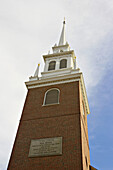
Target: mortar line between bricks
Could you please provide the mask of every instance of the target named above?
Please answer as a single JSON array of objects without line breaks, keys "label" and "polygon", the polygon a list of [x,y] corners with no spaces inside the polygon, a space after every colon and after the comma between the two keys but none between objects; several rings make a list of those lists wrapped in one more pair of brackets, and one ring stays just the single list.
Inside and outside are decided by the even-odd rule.
[{"label": "mortar line between bricks", "polygon": [[81,113],[72,113],[74,114],[69,114],[57,116],[46,117],[40,118],[29,119],[25,120],[20,120],[23,121],[27,121],[40,119],[44,119],[57,117],[63,117],[64,116],[77,115]]}]

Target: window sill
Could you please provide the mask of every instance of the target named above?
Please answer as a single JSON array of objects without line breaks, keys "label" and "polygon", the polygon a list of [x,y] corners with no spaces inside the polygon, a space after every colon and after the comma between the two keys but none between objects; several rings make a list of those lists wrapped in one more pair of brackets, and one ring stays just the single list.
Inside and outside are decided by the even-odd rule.
[{"label": "window sill", "polygon": [[43,104],[42,106],[48,106],[59,105],[61,103],[55,103],[51,104],[47,104],[45,105]]}]

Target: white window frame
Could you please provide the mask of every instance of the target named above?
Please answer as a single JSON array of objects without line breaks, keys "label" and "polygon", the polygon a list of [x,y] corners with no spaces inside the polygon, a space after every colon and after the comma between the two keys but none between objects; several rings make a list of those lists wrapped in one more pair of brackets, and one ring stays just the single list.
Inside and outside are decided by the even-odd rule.
[{"label": "white window frame", "polygon": [[[56,60],[51,60],[48,65],[48,71],[51,71],[56,70]],[[55,62],[55,69],[51,70],[49,70],[49,67],[51,62]]]},{"label": "white window frame", "polygon": [[[45,93],[43,103],[42,107],[43,106],[53,105],[60,104],[59,102],[60,94],[60,90],[57,88],[52,88],[48,89]],[[49,91],[51,91],[52,90],[58,90],[59,93],[58,98],[58,103],[45,104],[46,96]]]},{"label": "white window frame", "polygon": [[[67,58],[61,58],[59,64],[59,69],[63,69],[67,68],[68,65],[68,61]],[[62,60],[66,60],[67,61],[66,65],[67,65],[65,68],[60,68],[60,65]]]}]

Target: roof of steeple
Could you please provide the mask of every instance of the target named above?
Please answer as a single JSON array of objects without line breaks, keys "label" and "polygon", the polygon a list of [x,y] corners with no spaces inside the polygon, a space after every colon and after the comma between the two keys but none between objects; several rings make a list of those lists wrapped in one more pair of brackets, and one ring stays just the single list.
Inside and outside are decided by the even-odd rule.
[{"label": "roof of steeple", "polygon": [[60,46],[61,45],[65,45],[66,44],[65,31],[65,18],[64,18],[62,31],[61,34],[59,42],[58,46],[59,45]]}]

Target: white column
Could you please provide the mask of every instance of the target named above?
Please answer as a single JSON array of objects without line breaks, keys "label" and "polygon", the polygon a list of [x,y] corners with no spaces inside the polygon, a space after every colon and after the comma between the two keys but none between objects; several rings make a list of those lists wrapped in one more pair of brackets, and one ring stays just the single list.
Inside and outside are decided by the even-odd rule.
[{"label": "white column", "polygon": [[58,58],[56,61],[56,66],[55,70],[58,70],[59,68],[60,60]]},{"label": "white column", "polygon": [[71,66],[71,59],[70,55],[67,59],[67,68],[70,68]]},{"label": "white column", "polygon": [[49,61],[46,61],[45,63],[44,72],[47,72],[48,71]]}]

